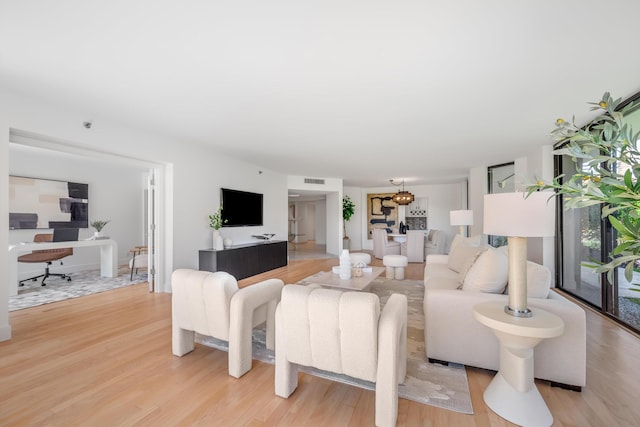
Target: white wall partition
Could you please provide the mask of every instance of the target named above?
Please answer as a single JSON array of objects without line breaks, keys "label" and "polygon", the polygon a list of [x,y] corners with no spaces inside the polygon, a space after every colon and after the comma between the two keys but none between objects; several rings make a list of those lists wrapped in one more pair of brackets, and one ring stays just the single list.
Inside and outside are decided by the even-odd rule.
[{"label": "white wall partition", "polygon": [[[10,128],[46,136],[81,151],[112,154],[127,159],[139,159],[163,165],[163,188],[161,200],[163,234],[158,246],[164,251],[158,267],[163,270],[162,282],[155,285],[158,291],[170,291],[170,276],[174,268],[197,268],[199,249],[211,247],[211,232],[208,226],[208,215],[219,207],[221,187],[264,193],[264,227],[242,227],[222,230],[223,235],[230,237],[237,243],[252,241],[252,234],[275,233],[277,239],[287,240],[287,177],[217,153],[212,149],[204,148],[157,134],[140,131],[121,123],[110,122],[108,118],[92,116],[93,126],[89,130],[81,124],[88,119],[86,112],[69,110],[15,94],[5,90],[0,90],[0,132],[2,136],[0,156],[0,195],[4,201],[0,206],[0,244],[9,245],[7,194],[9,167],[9,138]],[[7,285],[6,278],[0,281],[0,339],[10,336],[7,309]],[[33,176],[39,174],[35,169],[24,173]],[[0,266],[6,266],[6,257],[1,257]],[[106,231],[115,232],[109,224]],[[90,181],[79,177],[80,182]]]}]

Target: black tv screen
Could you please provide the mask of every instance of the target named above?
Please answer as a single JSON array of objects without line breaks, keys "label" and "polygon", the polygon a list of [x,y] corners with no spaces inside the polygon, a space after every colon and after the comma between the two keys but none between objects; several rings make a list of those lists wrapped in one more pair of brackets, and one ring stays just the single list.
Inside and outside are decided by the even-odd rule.
[{"label": "black tv screen", "polygon": [[263,194],[221,188],[222,212],[223,227],[252,226],[263,226]]}]

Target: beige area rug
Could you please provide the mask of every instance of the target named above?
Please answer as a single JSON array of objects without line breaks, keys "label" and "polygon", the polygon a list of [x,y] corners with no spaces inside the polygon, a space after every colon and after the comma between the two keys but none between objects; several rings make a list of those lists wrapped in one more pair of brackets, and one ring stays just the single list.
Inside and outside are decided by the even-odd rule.
[{"label": "beige area rug", "polygon": [[100,276],[100,270],[93,270],[70,273],[71,281],[55,276],[47,278],[45,287],[41,286],[41,279],[34,281],[29,280],[22,286],[18,287],[18,294],[9,298],[9,311],[18,310],[79,297],[111,290],[140,283],[147,281],[147,273],[142,271],[138,274],[134,274],[131,280],[129,268],[120,270],[118,276],[113,278]]},{"label": "beige area rug", "polygon": [[[473,415],[473,411],[466,372],[464,366],[452,364],[448,366],[428,363],[424,349],[424,320],[423,309],[424,287],[421,281],[408,280],[398,281],[378,278],[372,282],[370,291],[378,295],[383,307],[391,294],[400,293],[407,296],[408,304],[408,320],[407,339],[408,351],[407,376],[404,384],[399,386],[399,397],[437,407]],[[310,368],[300,367],[301,371],[317,376],[371,390],[375,389],[376,384],[345,376]],[[254,329],[253,352],[254,359],[274,364],[274,353],[265,348],[264,330]],[[204,336],[198,335],[196,341],[204,345],[226,351],[228,347],[227,342]],[[309,284],[309,277],[300,282],[300,284]]]}]

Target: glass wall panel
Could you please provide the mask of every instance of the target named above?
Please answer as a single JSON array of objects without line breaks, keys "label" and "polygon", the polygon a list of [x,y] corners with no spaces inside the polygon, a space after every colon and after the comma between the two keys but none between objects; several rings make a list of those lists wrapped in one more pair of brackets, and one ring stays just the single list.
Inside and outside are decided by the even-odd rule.
[{"label": "glass wall panel", "polygon": [[[611,275],[596,274],[592,268],[585,266],[594,262],[606,263],[611,260],[609,254],[615,245],[616,233],[608,220],[601,220],[601,205],[576,209],[562,210],[561,239],[557,248],[561,251],[560,280],[561,288],[640,332],[640,265],[636,266],[633,278],[630,282],[625,279],[624,268],[619,269]],[[557,162],[557,175],[563,174],[567,177],[574,175],[582,166],[580,162],[576,163],[566,155]],[[635,132],[640,131],[640,107],[625,117],[625,121],[632,126]],[[629,210],[617,214],[640,218],[640,202],[639,209],[634,212]],[[612,165],[612,167],[623,167],[620,165]]]}]

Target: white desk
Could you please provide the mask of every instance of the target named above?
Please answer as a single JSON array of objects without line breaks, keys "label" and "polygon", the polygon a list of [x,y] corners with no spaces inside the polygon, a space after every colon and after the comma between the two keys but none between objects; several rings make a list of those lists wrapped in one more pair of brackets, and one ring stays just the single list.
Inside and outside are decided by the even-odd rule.
[{"label": "white desk", "polygon": [[117,243],[111,239],[104,239],[100,240],[85,240],[65,242],[42,242],[38,243],[34,242],[9,245],[8,249],[9,257],[8,265],[9,273],[9,295],[17,295],[18,283],[17,272],[18,258],[21,254],[35,250],[40,250],[66,248],[70,247],[74,248],[94,246],[99,246],[101,255],[100,260],[101,270],[100,275],[106,277],[116,277],[118,268],[117,253]]},{"label": "white desk", "polygon": [[494,302],[487,302],[474,305],[474,318],[492,330],[500,342],[500,363],[498,372],[483,394],[488,407],[505,419],[521,426],[532,427],[552,426],[553,417],[534,383],[533,359],[535,346],[544,339],[560,336],[564,331],[564,323],[561,318],[553,314],[537,308],[533,310],[533,316],[529,318],[515,317],[504,312],[504,303]]}]

